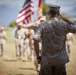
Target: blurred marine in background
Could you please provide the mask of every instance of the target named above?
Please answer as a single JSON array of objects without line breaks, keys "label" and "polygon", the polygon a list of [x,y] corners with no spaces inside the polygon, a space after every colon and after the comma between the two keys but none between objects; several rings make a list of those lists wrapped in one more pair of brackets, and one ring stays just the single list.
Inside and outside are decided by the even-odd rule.
[{"label": "blurred marine in background", "polygon": [[15,41],[16,51],[16,55],[17,59],[22,59],[23,57],[23,52],[24,40],[26,38],[26,34],[25,30],[22,26],[22,24],[18,24],[17,27],[16,31],[15,32]]},{"label": "blurred marine in background", "polygon": [[[31,30],[32,28],[33,32],[31,39],[33,43],[32,42],[32,47],[33,51],[32,49],[33,52],[30,53],[33,53],[34,58],[34,62],[36,69],[36,70],[38,73],[40,69],[40,65],[37,61],[35,52],[34,47],[34,43],[33,36],[36,32],[38,25],[43,22],[46,21],[46,17],[44,16],[42,16],[39,21],[38,19],[37,21],[24,26],[26,28]],[[42,46],[41,42],[43,41],[40,41],[39,44],[39,54],[41,55],[42,50]]]},{"label": "blurred marine in background", "polygon": [[68,33],[66,36],[66,49],[69,56],[71,51],[72,47],[71,49],[73,42],[74,34],[72,33]]},{"label": "blurred marine in background", "polygon": [[5,49],[6,39],[6,32],[4,31],[4,27],[2,26],[0,26],[0,56],[3,56],[3,53]]}]

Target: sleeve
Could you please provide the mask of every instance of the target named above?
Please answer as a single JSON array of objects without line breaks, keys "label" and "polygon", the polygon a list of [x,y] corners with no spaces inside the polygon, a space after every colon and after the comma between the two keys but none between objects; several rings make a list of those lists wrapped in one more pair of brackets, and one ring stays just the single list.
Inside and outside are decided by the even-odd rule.
[{"label": "sleeve", "polygon": [[42,31],[42,25],[40,23],[39,25],[36,29],[34,36],[33,34],[33,39],[37,41],[41,41]]},{"label": "sleeve", "polygon": [[76,33],[76,25],[71,24],[67,24],[67,32]]},{"label": "sleeve", "polygon": [[36,24],[33,24],[33,29],[35,32],[36,28],[37,30],[38,24],[34,23]]}]

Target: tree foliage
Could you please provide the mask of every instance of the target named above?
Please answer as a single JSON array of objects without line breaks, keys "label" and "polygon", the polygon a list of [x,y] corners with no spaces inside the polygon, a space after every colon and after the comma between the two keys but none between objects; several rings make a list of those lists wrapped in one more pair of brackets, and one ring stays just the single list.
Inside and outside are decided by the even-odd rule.
[{"label": "tree foliage", "polygon": [[47,4],[43,2],[43,9],[42,7],[43,11],[43,15],[47,17],[45,18],[48,18],[48,4]]},{"label": "tree foliage", "polygon": [[43,3],[43,15],[46,15],[48,11],[48,5],[45,3]]},{"label": "tree foliage", "polygon": [[16,21],[12,21],[11,23],[10,21],[9,27],[10,27],[14,28],[16,25]]}]

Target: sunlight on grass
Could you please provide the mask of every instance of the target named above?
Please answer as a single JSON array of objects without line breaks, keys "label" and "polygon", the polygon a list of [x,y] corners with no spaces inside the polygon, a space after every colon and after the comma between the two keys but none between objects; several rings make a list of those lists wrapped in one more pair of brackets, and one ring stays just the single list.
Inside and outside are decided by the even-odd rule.
[{"label": "sunlight on grass", "polygon": [[[4,70],[5,71],[5,74],[7,72],[8,75],[16,75],[16,74],[19,75],[19,74],[23,74],[23,75],[37,75],[36,71],[35,71],[35,67],[33,61],[31,64],[30,62],[27,62],[26,63],[24,62],[24,63],[22,62],[21,61],[19,62],[18,60],[17,62],[12,62],[10,63],[10,62],[6,62],[5,64],[3,64],[5,61],[0,62],[0,64],[3,64],[2,66],[0,65],[0,67],[3,67],[0,69],[0,71],[3,71]],[[12,36],[12,30],[7,30],[6,32],[7,32],[7,43],[6,43],[6,47],[4,53],[4,55],[11,58],[15,58],[15,38]],[[67,64],[67,75],[76,75],[76,35],[74,36],[74,42],[73,42],[72,50],[70,55],[70,62]],[[31,67],[31,70],[28,70],[28,68],[30,68]],[[3,65],[5,65],[3,66]],[[27,68],[27,67],[29,67]],[[7,70],[6,69],[7,68]],[[32,69],[32,68],[34,68]],[[6,57],[5,57],[6,58]],[[31,66],[30,66],[31,65]],[[5,67],[6,67],[6,68]],[[26,69],[27,69],[27,70]]]}]

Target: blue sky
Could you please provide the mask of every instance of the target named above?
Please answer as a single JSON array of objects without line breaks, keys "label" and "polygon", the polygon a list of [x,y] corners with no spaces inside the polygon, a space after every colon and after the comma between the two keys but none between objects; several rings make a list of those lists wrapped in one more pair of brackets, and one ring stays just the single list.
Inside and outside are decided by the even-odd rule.
[{"label": "blue sky", "polygon": [[[0,0],[0,24],[5,24],[5,25],[9,24],[12,20],[16,20],[16,18],[18,14],[18,13],[22,7],[23,4],[25,0]],[[45,0],[45,2],[49,4],[53,4],[61,6],[61,13],[66,13],[72,16],[76,16],[76,0]],[[38,0],[33,0],[34,4],[34,6],[35,10],[34,8],[35,14],[33,16],[33,20],[36,20],[37,18],[37,10],[38,4]]]},{"label": "blue sky", "polygon": [[[75,7],[76,7],[76,0],[46,0],[47,3],[49,3],[55,4],[61,6],[61,12],[65,12],[65,13]],[[51,2],[49,2],[49,1],[50,1]]]}]

